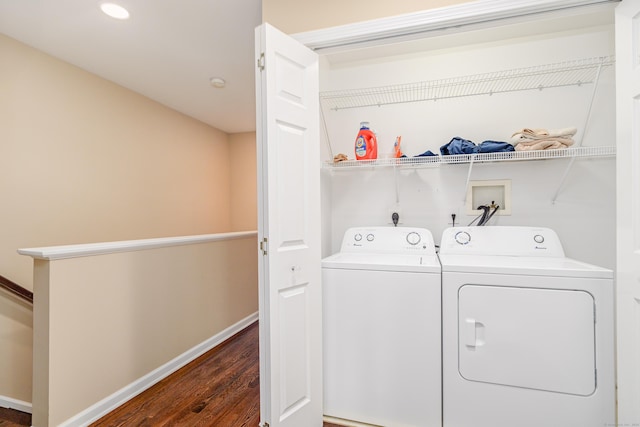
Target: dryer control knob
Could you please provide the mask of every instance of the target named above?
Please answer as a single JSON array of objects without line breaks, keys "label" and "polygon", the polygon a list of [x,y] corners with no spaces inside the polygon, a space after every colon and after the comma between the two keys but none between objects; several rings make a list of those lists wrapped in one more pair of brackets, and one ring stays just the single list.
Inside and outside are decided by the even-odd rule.
[{"label": "dryer control knob", "polygon": [[533,238],[536,243],[543,243],[545,239],[544,238],[542,235],[535,235],[534,238]]},{"label": "dryer control knob", "polygon": [[455,239],[457,243],[461,245],[465,245],[469,243],[471,240],[471,236],[466,232],[461,231],[455,234]]},{"label": "dryer control knob", "polygon": [[368,242],[369,241],[370,242],[374,240],[374,235],[372,234],[368,234],[366,238]]},{"label": "dryer control knob", "polygon": [[354,240],[357,241],[361,241],[362,239],[362,235],[358,233],[359,234],[355,234],[354,236]]},{"label": "dryer control knob", "polygon": [[421,237],[419,233],[415,232],[410,232],[406,237],[407,242],[412,245],[416,245],[421,242]]}]

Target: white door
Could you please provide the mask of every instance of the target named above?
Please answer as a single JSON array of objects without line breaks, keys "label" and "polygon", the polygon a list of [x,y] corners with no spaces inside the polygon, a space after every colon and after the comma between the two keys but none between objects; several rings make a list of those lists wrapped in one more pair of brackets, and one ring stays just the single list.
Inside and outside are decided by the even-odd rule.
[{"label": "white door", "polygon": [[625,0],[616,8],[616,82],[617,136],[617,268],[616,276],[617,306],[617,339],[618,425],[640,425],[640,0]]},{"label": "white door", "polygon": [[322,339],[320,205],[320,183],[318,69],[318,55],[266,23],[256,29],[257,154],[258,158],[259,240],[263,248],[259,256],[260,368],[261,425],[273,427],[322,427]]}]

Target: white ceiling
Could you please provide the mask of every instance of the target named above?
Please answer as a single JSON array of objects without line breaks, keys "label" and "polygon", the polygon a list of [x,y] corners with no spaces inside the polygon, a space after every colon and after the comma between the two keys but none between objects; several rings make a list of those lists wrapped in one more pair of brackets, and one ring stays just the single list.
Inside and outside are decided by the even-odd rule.
[{"label": "white ceiling", "polygon": [[[107,0],[0,0],[0,32],[12,38],[141,94],[158,102],[228,133],[255,131],[254,28],[261,23],[261,0],[108,0],[129,9],[130,20],[119,21],[102,14],[99,5]],[[209,82],[210,77],[223,77],[227,83],[225,89],[214,89]]]}]

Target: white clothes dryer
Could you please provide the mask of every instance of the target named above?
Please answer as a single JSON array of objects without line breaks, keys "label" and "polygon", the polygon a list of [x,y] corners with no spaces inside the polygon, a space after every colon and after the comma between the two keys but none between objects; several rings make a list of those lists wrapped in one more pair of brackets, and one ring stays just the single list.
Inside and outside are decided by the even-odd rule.
[{"label": "white clothes dryer", "polygon": [[393,227],[375,227],[371,228],[352,228],[346,231],[340,252],[322,260],[323,300],[323,345],[324,415],[337,424],[348,421],[345,425],[373,424],[379,426],[410,427],[441,426],[441,272],[431,232],[423,228]]},{"label": "white clothes dryer", "polygon": [[448,427],[600,427],[615,424],[614,329],[613,271],[566,258],[557,233],[547,228],[493,226],[447,228],[442,235],[440,257],[442,266],[443,306],[443,426]]}]

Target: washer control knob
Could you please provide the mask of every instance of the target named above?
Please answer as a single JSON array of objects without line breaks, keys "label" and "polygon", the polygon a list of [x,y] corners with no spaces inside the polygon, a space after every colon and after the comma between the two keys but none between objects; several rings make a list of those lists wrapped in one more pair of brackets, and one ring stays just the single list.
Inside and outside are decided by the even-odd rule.
[{"label": "washer control knob", "polygon": [[368,234],[366,237],[367,241],[371,242],[372,241],[374,240],[374,235],[372,234]]},{"label": "washer control knob", "polygon": [[542,235],[535,235],[533,239],[534,239],[535,242],[540,244],[544,242],[545,239],[544,238]]},{"label": "washer control knob", "polygon": [[467,244],[471,241],[471,236],[466,232],[462,231],[455,234],[455,240],[458,244],[462,245],[466,245]]},{"label": "washer control knob", "polygon": [[354,240],[357,241],[361,241],[362,239],[362,235],[359,233],[354,235]]},{"label": "washer control knob", "polygon": [[421,237],[419,233],[415,232],[411,232],[407,234],[406,238],[407,242],[411,245],[416,245],[421,242]]}]

